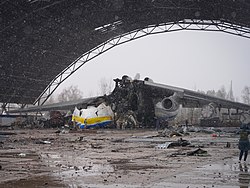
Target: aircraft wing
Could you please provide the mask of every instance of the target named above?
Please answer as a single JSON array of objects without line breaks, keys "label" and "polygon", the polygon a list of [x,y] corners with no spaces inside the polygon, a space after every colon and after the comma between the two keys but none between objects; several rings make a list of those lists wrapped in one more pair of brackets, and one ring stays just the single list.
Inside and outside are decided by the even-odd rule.
[{"label": "aircraft wing", "polygon": [[151,87],[164,90],[166,92],[172,92],[177,94],[177,99],[180,104],[184,107],[190,108],[193,107],[200,108],[206,105],[213,103],[216,107],[220,108],[233,109],[237,109],[246,111],[250,110],[250,105],[245,104],[224,99],[221,98],[208,95],[193,91],[181,88],[171,86],[152,82],[146,81],[144,81],[144,84]]},{"label": "aircraft wing", "polygon": [[[176,100],[176,102],[184,107],[189,108],[202,108],[206,105],[213,104],[214,107],[219,108],[233,109],[245,111],[250,111],[250,105],[245,104],[224,99],[216,97],[185,89],[153,82],[144,80],[143,82],[139,80],[136,82],[130,82],[135,84],[135,87],[138,82],[138,90],[140,87],[140,83],[144,82],[143,83],[152,93],[150,94],[151,98],[157,97],[160,92],[162,97],[167,96],[173,96],[173,100]],[[115,101],[118,105],[122,102],[126,101],[128,99],[122,100],[118,96],[122,96],[124,95],[115,95],[123,91],[124,87],[121,91],[116,89],[113,91],[113,95],[109,96],[100,96],[88,98],[65,102],[51,104],[40,106],[36,106],[8,111],[8,113],[12,113],[39,112],[43,111],[62,110],[70,110],[76,108],[74,107],[81,108],[85,108],[88,106],[97,106],[103,102],[108,102],[111,96],[113,102]],[[131,90],[128,86],[127,90]],[[118,80],[119,83],[123,80]],[[118,87],[120,86],[115,86]]]},{"label": "aircraft wing", "polygon": [[35,112],[51,111],[58,110],[71,110],[75,108],[76,107],[81,108],[85,108],[90,105],[97,106],[106,100],[104,96],[97,96],[99,97],[94,97],[82,99],[71,101],[56,103],[40,106],[33,106],[25,108],[21,108],[13,110],[8,111],[8,113],[18,113]]}]

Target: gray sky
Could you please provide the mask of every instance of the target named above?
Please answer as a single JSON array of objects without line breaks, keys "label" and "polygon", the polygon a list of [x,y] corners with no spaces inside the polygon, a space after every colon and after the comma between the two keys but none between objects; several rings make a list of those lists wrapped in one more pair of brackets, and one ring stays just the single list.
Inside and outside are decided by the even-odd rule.
[{"label": "gray sky", "polygon": [[104,78],[108,81],[114,78],[120,78],[125,74],[129,76],[134,77],[136,73],[140,73],[142,79],[149,76],[154,82],[195,90],[199,89],[205,91],[213,89],[217,91],[223,84],[228,92],[229,91],[231,79],[233,83],[234,96],[237,96],[241,101],[241,92],[244,86],[250,86],[250,39],[244,38],[229,34],[219,32],[185,31],[177,31],[179,32],[165,33],[144,37],[118,46],[93,59],[84,65],[75,73],[69,78],[57,89],[56,93],[61,92],[63,88],[75,85],[83,92],[84,97],[95,96],[100,90],[100,80]]}]

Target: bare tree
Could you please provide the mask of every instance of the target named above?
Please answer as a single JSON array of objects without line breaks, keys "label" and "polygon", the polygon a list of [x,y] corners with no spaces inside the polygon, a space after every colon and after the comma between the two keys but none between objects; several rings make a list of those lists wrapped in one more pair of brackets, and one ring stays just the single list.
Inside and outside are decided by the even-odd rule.
[{"label": "bare tree", "polygon": [[192,125],[196,125],[200,123],[201,113],[202,109],[200,108],[194,108],[194,109],[192,113],[192,117],[191,121]]},{"label": "bare tree", "polygon": [[244,103],[249,104],[250,104],[250,87],[247,86],[246,85],[242,91],[242,99]]},{"label": "bare tree", "polygon": [[211,96],[215,96],[216,94],[215,90],[208,90],[206,94]]},{"label": "bare tree", "polygon": [[110,94],[112,90],[112,82],[111,78],[108,82],[105,78],[102,78],[100,81],[100,85],[101,95]]},{"label": "bare tree", "polygon": [[187,108],[185,108],[181,107],[180,110],[175,119],[175,123],[178,124],[184,124],[184,123],[187,118]]},{"label": "bare tree", "polygon": [[198,89],[197,92],[199,93],[206,94],[206,92]]},{"label": "bare tree", "polygon": [[53,95],[51,95],[45,103],[46,104],[52,104],[56,102],[55,96]]},{"label": "bare tree", "polygon": [[83,96],[82,92],[79,90],[77,86],[72,86],[74,85],[70,86],[67,88],[63,89],[63,90],[58,96],[58,100],[59,102],[63,102],[73,100],[81,99]]},{"label": "bare tree", "polygon": [[216,96],[223,99],[226,99],[227,93],[224,85],[216,92]]}]

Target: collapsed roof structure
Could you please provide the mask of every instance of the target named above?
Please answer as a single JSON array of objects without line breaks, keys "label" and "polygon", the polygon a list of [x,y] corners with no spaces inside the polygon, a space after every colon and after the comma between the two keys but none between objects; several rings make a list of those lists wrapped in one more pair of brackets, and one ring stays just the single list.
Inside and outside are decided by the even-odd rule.
[{"label": "collapsed roof structure", "polygon": [[68,1],[62,0],[5,0],[0,3],[0,87],[0,102],[4,104],[12,103],[25,104],[43,104],[46,100],[61,83],[88,61],[117,45],[151,34],[181,30],[185,29],[190,30],[221,31],[237,35],[243,37],[250,38],[250,3],[245,0],[178,0],[174,1],[164,0],[93,0],[89,1],[75,0]]}]

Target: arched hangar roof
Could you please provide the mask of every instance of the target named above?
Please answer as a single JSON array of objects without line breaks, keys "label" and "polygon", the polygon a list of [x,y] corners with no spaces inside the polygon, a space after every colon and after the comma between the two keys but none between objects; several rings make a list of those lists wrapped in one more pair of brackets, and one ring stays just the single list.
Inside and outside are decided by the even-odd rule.
[{"label": "arched hangar roof", "polygon": [[158,25],[164,23],[177,23],[186,19],[199,21],[206,20],[219,21],[227,24],[225,28],[237,25],[235,31],[241,36],[249,32],[250,24],[250,3],[246,0],[177,0],[173,1],[167,0],[65,0],[4,0],[0,2],[0,77],[0,102],[5,103],[16,103],[27,104],[34,103],[55,77],[59,74],[75,61],[78,57],[110,39],[135,30],[146,28],[150,25]]}]

